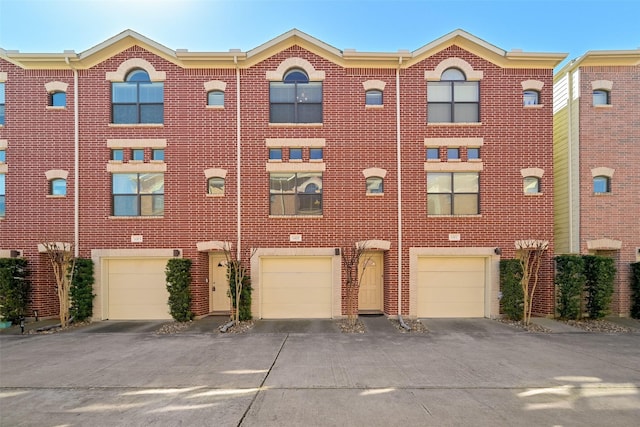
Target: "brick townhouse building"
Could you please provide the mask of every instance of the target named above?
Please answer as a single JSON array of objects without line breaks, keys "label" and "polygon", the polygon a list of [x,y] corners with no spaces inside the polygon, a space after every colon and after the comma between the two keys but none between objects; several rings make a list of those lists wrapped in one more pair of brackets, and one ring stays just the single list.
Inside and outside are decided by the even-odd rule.
[{"label": "brick townhouse building", "polygon": [[598,254],[613,257],[616,261],[617,272],[612,303],[612,313],[624,316],[629,316],[631,303],[630,264],[640,261],[640,98],[640,49],[623,51],[590,51],[572,61],[557,72],[554,81],[554,118],[555,204],[556,218],[555,232],[557,253]]},{"label": "brick townhouse building", "polygon": [[192,259],[193,312],[198,316],[228,311],[225,249],[249,265],[253,289],[252,311],[255,318],[337,318],[345,315],[345,276],[341,258],[357,245],[367,248],[358,305],[361,311],[413,317],[491,317],[499,315],[499,259],[515,257],[516,243],[523,240],[548,241],[535,310],[541,315],[553,314],[553,70],[567,55],[503,50],[459,29],[413,51],[365,52],[337,49],[294,29],[249,51],[207,52],[173,51],[129,29],[82,53],[33,54],[2,50],[0,58],[0,84],[3,115],[0,127],[0,256],[22,256],[28,259],[34,287],[31,306],[44,316],[57,314],[57,301],[52,274],[40,244],[46,242],[72,243],[77,256],[94,259],[94,319],[168,319],[164,265],[172,256]]}]

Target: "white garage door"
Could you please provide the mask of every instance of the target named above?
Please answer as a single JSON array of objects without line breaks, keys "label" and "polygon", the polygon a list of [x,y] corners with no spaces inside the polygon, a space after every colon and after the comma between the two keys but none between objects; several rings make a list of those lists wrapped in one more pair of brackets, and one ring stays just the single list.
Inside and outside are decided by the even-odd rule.
[{"label": "white garage door", "polygon": [[331,318],[332,284],[332,259],[328,257],[309,257],[296,256],[292,257],[261,258],[261,287],[260,291],[261,317],[265,319],[300,318]]},{"label": "white garage door", "polygon": [[419,257],[418,262],[418,317],[484,317],[485,285],[485,258],[477,257]]},{"label": "white garage door", "polygon": [[135,320],[170,319],[166,282],[165,269],[168,259],[108,259],[107,263],[108,293],[108,318],[112,320]]}]

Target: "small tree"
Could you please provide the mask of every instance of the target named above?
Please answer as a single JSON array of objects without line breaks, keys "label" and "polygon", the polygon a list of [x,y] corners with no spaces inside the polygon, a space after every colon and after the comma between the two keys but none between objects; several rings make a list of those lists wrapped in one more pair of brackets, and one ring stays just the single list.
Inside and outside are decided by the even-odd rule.
[{"label": "small tree", "polygon": [[[247,273],[248,269],[242,260],[240,260],[237,252],[231,251],[229,246],[225,246],[224,251],[227,261],[227,277],[230,288],[230,294],[232,301],[232,308],[231,319],[236,325],[242,320],[249,320],[251,317],[250,303],[251,305],[250,293],[251,289],[249,276]],[[250,261],[256,251],[255,248],[249,257]]]},{"label": "small tree", "polygon": [[355,245],[347,247],[342,249],[342,262],[345,273],[345,279],[347,311],[347,317],[348,321],[351,325],[355,325],[358,317],[358,303],[359,287],[362,277],[367,266],[366,261],[362,268],[358,271],[361,259],[364,255],[366,248],[366,242],[360,242]]},{"label": "small tree", "polygon": [[45,242],[41,244],[52,266],[57,286],[57,293],[59,301],[59,314],[61,327],[67,327],[69,322],[70,287],[75,266],[74,245],[70,243],[54,242]]},{"label": "small tree", "polygon": [[536,240],[521,240],[516,242],[516,258],[519,260],[522,271],[522,277],[520,282],[522,287],[523,299],[523,320],[526,325],[530,324],[532,310],[535,291],[539,280],[539,270],[544,252],[548,247],[548,241]]}]

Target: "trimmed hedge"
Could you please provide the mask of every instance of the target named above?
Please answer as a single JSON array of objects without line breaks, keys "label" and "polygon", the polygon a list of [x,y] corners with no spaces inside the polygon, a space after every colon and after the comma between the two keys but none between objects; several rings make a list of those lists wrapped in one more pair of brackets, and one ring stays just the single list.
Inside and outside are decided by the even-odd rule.
[{"label": "trimmed hedge", "polygon": [[512,320],[521,320],[523,316],[523,306],[524,302],[523,293],[521,282],[522,276],[522,269],[520,263],[517,259],[500,259],[500,282],[501,298],[500,302],[501,306],[501,312],[508,318]]},{"label": "trimmed hedge", "polygon": [[192,320],[195,314],[190,310],[191,302],[191,294],[190,290],[191,278],[191,270],[192,260],[185,258],[173,258],[168,261],[165,272],[166,276],[166,287],[169,294],[169,298],[168,302],[171,316],[178,322],[184,322]]},{"label": "trimmed hedge", "polygon": [[590,319],[597,319],[605,317],[610,311],[610,307],[614,290],[614,282],[616,273],[615,260],[609,257],[590,255],[584,255],[584,267],[586,282],[585,282],[587,297],[586,309]]},{"label": "trimmed hedge", "polygon": [[23,258],[0,258],[0,318],[4,321],[10,321],[17,324],[21,318],[25,316],[28,303],[31,286],[30,282],[27,278],[30,273],[27,266],[27,260]]},{"label": "trimmed hedge", "polygon": [[555,283],[557,287],[557,309],[560,318],[567,319],[576,319],[581,318],[583,310],[582,305],[585,281],[584,268],[585,263],[583,257],[579,255],[561,255],[555,257],[556,266]]},{"label": "trimmed hedge", "polygon": [[631,264],[631,289],[632,293],[631,308],[631,315],[633,318],[640,319],[640,262],[636,262]]},{"label": "trimmed hedge", "polygon": [[70,288],[70,302],[71,300],[70,314],[74,319],[74,321],[82,321],[92,317],[93,311],[93,300],[96,294],[93,294],[94,274],[94,265],[92,259],[78,258],[75,261],[75,269],[72,278],[72,282]]}]

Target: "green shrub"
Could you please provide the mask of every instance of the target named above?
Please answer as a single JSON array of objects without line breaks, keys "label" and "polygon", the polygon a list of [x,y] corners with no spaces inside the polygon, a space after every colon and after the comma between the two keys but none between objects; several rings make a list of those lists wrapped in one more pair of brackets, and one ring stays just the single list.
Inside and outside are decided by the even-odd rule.
[{"label": "green shrub", "polygon": [[0,258],[0,318],[4,321],[10,321],[13,323],[18,323],[20,318],[25,316],[27,307],[29,300],[29,293],[32,286],[27,278],[30,272],[27,267],[27,260],[22,258]]},{"label": "green shrub", "polygon": [[523,316],[523,306],[524,302],[523,293],[521,282],[522,276],[522,268],[518,259],[502,259],[500,262],[500,282],[501,298],[500,302],[501,306],[501,312],[508,318],[514,320],[521,320]]},{"label": "green shrub", "polygon": [[603,256],[591,255],[584,255],[584,269],[586,282],[585,282],[587,297],[586,308],[590,318],[595,319],[603,318],[609,313],[614,289],[614,283],[616,272],[615,261],[611,258]]},{"label": "green shrub", "polygon": [[632,293],[631,308],[631,315],[633,318],[640,319],[640,262],[636,262],[631,264],[631,289]]},{"label": "green shrub", "polygon": [[582,256],[578,255],[560,255],[555,258],[556,265],[555,284],[557,288],[557,307],[560,318],[567,319],[579,319],[582,315],[582,305],[585,281],[584,270],[584,260]]},{"label": "green shrub", "polygon": [[190,311],[191,301],[191,294],[190,289],[191,279],[191,275],[190,271],[192,263],[190,259],[182,258],[175,258],[169,260],[166,267],[166,287],[169,294],[169,299],[168,303],[170,308],[170,314],[177,322],[185,322],[193,319],[194,314]]},{"label": "green shrub", "polygon": [[[252,318],[251,309],[251,290],[252,292],[250,277],[245,274],[242,278],[242,288],[240,296],[240,307],[238,313],[240,321],[249,320]],[[229,261],[227,269],[227,276],[228,280],[232,305],[235,311],[237,307],[236,300],[236,271],[243,271],[241,262],[235,261]]]},{"label": "green shrub", "polygon": [[71,300],[70,315],[74,317],[74,321],[82,321],[92,317],[93,311],[93,300],[95,296],[93,293],[94,275],[94,265],[92,259],[77,258],[75,261],[75,267],[70,288],[70,302]]}]

